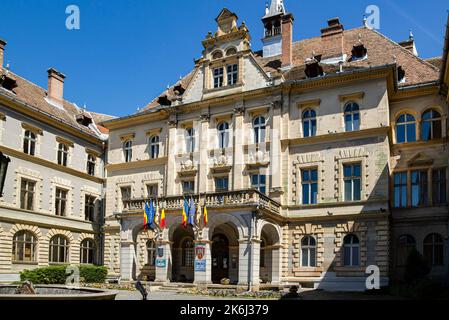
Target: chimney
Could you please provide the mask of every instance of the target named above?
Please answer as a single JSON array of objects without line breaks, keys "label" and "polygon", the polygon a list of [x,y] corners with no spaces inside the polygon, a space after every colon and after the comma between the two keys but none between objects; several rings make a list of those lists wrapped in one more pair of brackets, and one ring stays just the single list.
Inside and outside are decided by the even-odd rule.
[{"label": "chimney", "polygon": [[4,55],[5,47],[7,43],[7,42],[1,39],[0,40],[0,68],[2,68],[4,64]]},{"label": "chimney", "polygon": [[54,101],[62,104],[63,102],[63,89],[64,85],[65,75],[61,73],[53,68],[48,69],[48,98]]},{"label": "chimney", "polygon": [[414,39],[414,36],[412,31],[410,29],[409,39],[405,41],[399,43],[399,45],[413,53],[415,56],[419,56]]},{"label": "chimney", "polygon": [[282,55],[281,60],[282,64],[282,68],[291,67],[293,63],[293,24],[294,18],[292,14],[287,14],[282,17]]},{"label": "chimney", "polygon": [[328,27],[321,29],[321,35],[323,38],[326,37],[334,35],[342,34],[344,30],[344,26],[340,23],[340,19],[337,17],[336,17],[328,20]]}]

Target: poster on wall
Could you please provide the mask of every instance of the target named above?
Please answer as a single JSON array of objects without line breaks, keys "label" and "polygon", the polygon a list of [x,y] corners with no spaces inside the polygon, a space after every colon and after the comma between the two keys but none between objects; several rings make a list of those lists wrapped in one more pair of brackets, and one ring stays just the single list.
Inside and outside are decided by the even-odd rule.
[{"label": "poster on wall", "polygon": [[206,272],[206,260],[196,260],[195,263],[195,271],[198,272]]},{"label": "poster on wall", "polygon": [[156,259],[156,267],[159,268],[165,268],[166,266],[166,259]]}]

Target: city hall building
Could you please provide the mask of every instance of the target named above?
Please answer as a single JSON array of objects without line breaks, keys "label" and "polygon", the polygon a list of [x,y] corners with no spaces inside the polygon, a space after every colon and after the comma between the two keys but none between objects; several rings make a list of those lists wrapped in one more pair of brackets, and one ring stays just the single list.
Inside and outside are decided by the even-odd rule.
[{"label": "city hall building", "polygon": [[[381,284],[385,285],[392,279],[401,279],[409,252],[415,247],[432,266],[431,276],[435,279],[448,280],[448,184],[447,102],[441,94],[440,78],[441,58],[424,60],[419,57],[412,33],[406,41],[397,43],[365,25],[347,31],[338,18],[330,19],[317,37],[293,42],[294,16],[286,10],[282,1],[272,0],[262,20],[264,49],[255,53],[251,48],[251,34],[244,22],[239,24],[237,14],[225,9],[217,16],[217,32],[207,34],[202,43],[204,50],[189,73],[135,114],[102,123],[109,129],[104,256],[111,277],[124,281],[141,279],[164,283],[220,284],[224,278],[231,284],[255,288],[295,284],[330,290],[365,289],[367,266],[379,267]],[[165,229],[144,230],[142,214],[145,205],[151,198],[158,203],[160,210],[165,209],[167,224]],[[182,210],[185,199],[194,201],[196,209],[200,208],[193,226],[182,227]],[[208,211],[208,224],[204,222],[203,207]]]},{"label": "city hall building", "polygon": [[[224,8],[216,18],[217,30],[207,34],[202,43],[204,49],[190,72],[136,113],[125,117],[115,118],[88,111],[65,100],[63,94],[65,75],[53,69],[48,70],[48,89],[41,88],[11,71],[4,63],[5,42],[0,40],[0,152],[10,158],[3,195],[0,199],[0,282],[16,281],[21,270],[60,264],[94,264],[107,266],[109,281],[150,281],[158,285],[192,285],[231,284],[244,290],[299,285],[328,290],[364,290],[368,267],[378,267],[381,285],[402,279],[409,254],[414,248],[423,255],[431,267],[430,277],[444,283],[449,279],[448,134],[449,28],[443,58],[421,59],[412,33],[405,41],[398,43],[370,28],[365,20],[360,27],[345,29],[339,18],[330,19],[310,40],[293,34],[294,14],[288,12],[282,0],[272,0],[267,7],[258,31],[251,33],[232,11]],[[165,211],[166,228],[145,229],[143,223],[145,203],[157,203],[156,224]],[[194,223],[182,226],[183,208],[186,201],[195,205]],[[262,35],[262,51],[252,51],[251,34],[257,39]]]}]

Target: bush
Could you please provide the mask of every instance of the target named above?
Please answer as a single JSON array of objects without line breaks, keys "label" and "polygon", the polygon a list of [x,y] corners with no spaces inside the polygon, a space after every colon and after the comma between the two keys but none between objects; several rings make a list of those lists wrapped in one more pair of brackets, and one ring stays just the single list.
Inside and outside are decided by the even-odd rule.
[{"label": "bush", "polygon": [[[59,266],[53,266],[31,270],[25,270],[20,273],[20,277],[21,281],[29,281],[35,284],[56,284],[61,285],[66,284],[67,277],[71,274],[66,272],[68,265],[61,265]],[[80,280],[85,283],[104,283],[106,279],[107,275],[107,267],[91,266],[79,266],[80,276]]]},{"label": "bush", "polygon": [[411,251],[407,259],[404,277],[405,282],[409,284],[415,284],[426,278],[429,273],[430,273],[431,269],[424,257],[415,249]]}]

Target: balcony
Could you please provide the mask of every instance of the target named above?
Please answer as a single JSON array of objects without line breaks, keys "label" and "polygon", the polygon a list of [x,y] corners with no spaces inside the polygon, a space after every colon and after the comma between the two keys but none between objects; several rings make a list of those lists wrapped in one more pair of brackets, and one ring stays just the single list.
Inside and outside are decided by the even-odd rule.
[{"label": "balcony", "polygon": [[[258,191],[253,189],[248,190],[230,191],[224,192],[210,193],[199,195],[193,195],[194,201],[197,206],[199,202],[203,205],[205,204],[210,212],[216,209],[245,208],[252,208],[261,210],[271,214],[279,215],[281,205]],[[160,207],[164,206],[167,211],[181,211],[184,201],[184,196],[180,195],[181,196],[160,197],[156,199]],[[130,199],[123,201],[123,212],[126,214],[130,214],[142,211],[146,202],[152,199]]]},{"label": "balcony", "polygon": [[266,29],[265,32],[265,37],[267,38],[276,36],[281,34],[282,30],[281,31],[281,27],[274,27],[271,29]]}]

